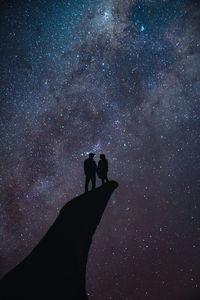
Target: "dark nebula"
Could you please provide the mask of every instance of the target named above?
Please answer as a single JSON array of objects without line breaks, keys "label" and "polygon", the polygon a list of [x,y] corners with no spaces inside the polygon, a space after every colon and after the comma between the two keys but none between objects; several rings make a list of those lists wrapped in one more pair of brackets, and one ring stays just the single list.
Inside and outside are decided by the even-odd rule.
[{"label": "dark nebula", "polygon": [[119,186],[108,205],[93,240],[87,268],[87,291],[90,299],[99,300],[145,300],[190,300],[200,295],[200,261],[199,257],[200,235],[200,181],[199,177],[200,157],[199,115],[200,73],[200,1],[180,0],[98,0],[56,1],[38,0],[10,1],[1,1],[0,27],[1,87],[1,140],[0,155],[1,159],[0,246],[0,271],[1,277],[24,258],[39,241],[56,218],[61,207],[68,201],[84,191],[84,179],[83,163],[89,152],[96,152],[95,161],[104,152],[109,162],[109,178],[117,181]]}]

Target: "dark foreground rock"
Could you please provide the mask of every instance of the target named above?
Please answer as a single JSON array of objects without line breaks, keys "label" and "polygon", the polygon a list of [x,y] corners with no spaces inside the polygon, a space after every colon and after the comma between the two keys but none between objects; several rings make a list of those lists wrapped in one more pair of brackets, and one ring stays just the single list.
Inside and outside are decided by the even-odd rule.
[{"label": "dark foreground rock", "polygon": [[19,299],[23,300],[27,299],[34,300],[38,299],[57,300],[87,300],[85,288],[85,281],[86,267],[89,249],[92,241],[92,237],[100,221],[111,194],[118,185],[116,182],[112,181],[96,189],[73,199],[66,204],[61,210],[59,215],[47,233],[26,259],[3,277],[0,282],[0,299],[3,300]]}]

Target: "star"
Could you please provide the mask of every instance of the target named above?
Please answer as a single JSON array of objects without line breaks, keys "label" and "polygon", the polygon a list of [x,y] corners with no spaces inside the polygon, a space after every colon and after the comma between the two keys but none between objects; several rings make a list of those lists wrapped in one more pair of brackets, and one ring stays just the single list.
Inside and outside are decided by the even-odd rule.
[{"label": "star", "polygon": [[[198,17],[200,9],[198,1],[174,0],[145,1],[126,0],[38,1],[24,1],[20,4],[16,1],[3,1],[1,12],[1,89],[1,171],[0,182],[2,199],[0,203],[1,229],[0,233],[1,255],[1,276],[18,263],[32,250],[54,221],[63,205],[75,196],[82,194],[85,181],[83,163],[90,152],[94,152],[97,164],[100,154],[106,154],[109,166],[108,178],[118,181],[119,185],[108,205],[94,237],[88,260],[87,271],[87,291],[90,298],[96,300],[112,298],[118,300],[147,299],[182,299],[200,295],[198,279],[200,264],[198,259],[199,219],[199,102],[200,82],[199,26]],[[97,177],[97,186],[102,183]]]}]

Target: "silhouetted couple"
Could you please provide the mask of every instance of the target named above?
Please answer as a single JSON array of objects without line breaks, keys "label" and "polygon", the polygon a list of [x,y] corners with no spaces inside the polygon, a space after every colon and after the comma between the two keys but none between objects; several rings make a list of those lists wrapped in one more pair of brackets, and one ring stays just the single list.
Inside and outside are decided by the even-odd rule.
[{"label": "silhouetted couple", "polygon": [[106,182],[104,181],[108,182],[107,174],[108,170],[108,162],[104,154],[102,154],[100,155],[100,159],[98,163],[98,168],[93,158],[96,155],[93,153],[89,153],[89,158],[84,161],[84,169],[86,177],[85,186],[85,192],[88,192],[88,188],[90,180],[91,180],[92,184],[92,190],[95,189],[96,185],[96,173],[100,179],[101,178],[103,184]]}]

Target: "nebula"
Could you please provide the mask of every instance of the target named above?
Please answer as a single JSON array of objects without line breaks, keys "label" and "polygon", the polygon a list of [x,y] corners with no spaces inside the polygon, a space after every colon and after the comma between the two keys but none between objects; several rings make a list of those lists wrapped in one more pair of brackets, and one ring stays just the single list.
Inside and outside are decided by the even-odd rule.
[{"label": "nebula", "polygon": [[[100,300],[104,299],[127,300],[139,299],[166,300],[190,299],[195,295],[199,295],[199,234],[200,230],[199,213],[199,182],[200,142],[199,133],[200,55],[199,28],[200,6],[198,1],[182,0],[105,0],[51,1],[41,0],[11,1],[1,1],[1,111],[1,174],[0,179],[1,191],[0,214],[0,268],[2,276],[22,260],[41,239],[55,219],[63,205],[73,198],[83,193],[85,181],[83,163],[90,151],[96,153],[95,159],[98,163],[100,153],[105,153],[109,166],[108,178],[119,182],[119,187],[111,199],[93,240],[87,267],[87,290],[89,299]],[[98,187],[102,181],[97,180]]]}]

